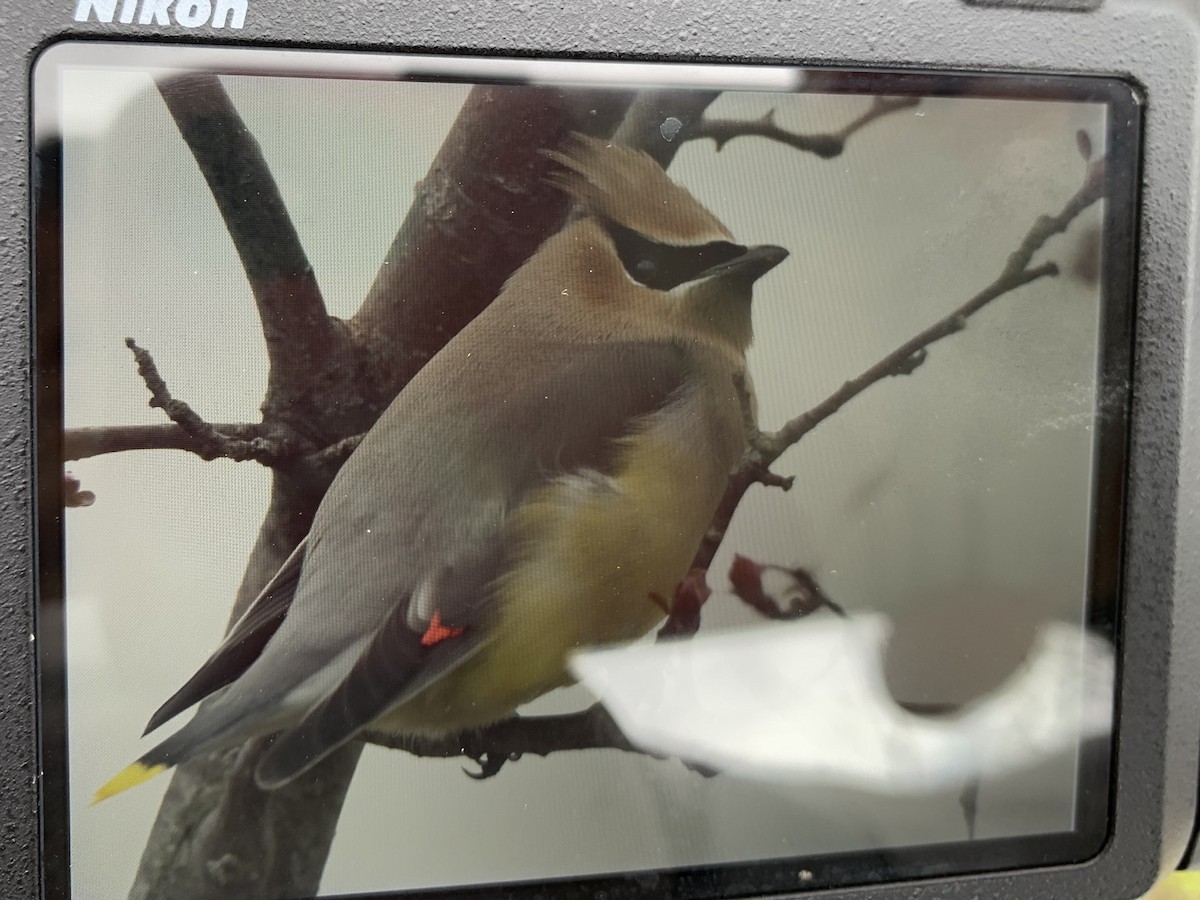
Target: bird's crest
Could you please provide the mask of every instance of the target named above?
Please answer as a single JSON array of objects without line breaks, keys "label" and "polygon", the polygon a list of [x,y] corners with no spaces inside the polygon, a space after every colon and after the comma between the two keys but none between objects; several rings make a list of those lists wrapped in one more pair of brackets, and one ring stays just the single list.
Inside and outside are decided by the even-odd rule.
[{"label": "bird's crest", "polygon": [[545,155],[562,166],[564,170],[550,174],[549,180],[593,214],[613,221],[660,242],[682,246],[733,239],[724,225],[686,190],[671,180],[661,166],[650,155],[606,140],[575,134],[566,149],[544,151]]}]

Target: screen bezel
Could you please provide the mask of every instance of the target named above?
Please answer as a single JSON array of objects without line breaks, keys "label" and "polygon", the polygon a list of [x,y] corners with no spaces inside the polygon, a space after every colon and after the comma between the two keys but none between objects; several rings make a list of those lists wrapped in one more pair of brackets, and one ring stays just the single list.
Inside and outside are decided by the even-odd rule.
[{"label": "screen bezel", "polygon": [[[820,68],[819,93],[1012,98],[1104,103],[1108,110],[1107,156],[1117,164],[1107,167],[1104,266],[1098,397],[1125,396],[1125,402],[1107,404],[1097,432],[1088,626],[1116,639],[1128,430],[1128,392],[1132,363],[1133,285],[1142,100],[1136,87],[1120,79],[1038,74]],[[700,867],[676,871],[633,872],[552,882],[555,896],[653,896],[667,889],[673,897],[720,896],[733,883],[754,891],[845,889],[894,879],[904,881],[1084,862],[1094,857],[1109,838],[1110,794],[1086,789],[1107,781],[1111,757],[1106,743],[1093,741],[1081,748],[1077,818],[1092,826],[1076,832],[823,855],[801,886],[796,884],[797,859]],[[54,110],[56,65],[100,64],[131,69],[169,64],[172,70],[307,77],[336,73],[364,79],[396,80],[397,70],[410,80],[456,80],[490,74],[489,83],[521,83],[579,75],[572,83],[628,86],[640,78],[655,85],[693,82],[711,72],[711,85],[755,85],[755,77],[793,71],[794,67],[771,67],[738,80],[738,69],[627,64],[582,65],[568,61],[514,61],[477,58],[276,53],[214,48],[181,53],[160,47],[79,43],[54,45],[39,60],[33,89],[39,106]],[[39,565],[42,734],[45,887],[48,898],[69,897],[67,805],[65,671],[63,658],[61,478],[38,480],[38,558],[57,560],[57,565]],[[50,258],[59,252],[61,232],[52,226],[61,219],[61,155],[38,153],[39,167],[51,176],[35,184],[35,323],[38,425],[36,463],[41,472],[61,472],[61,420],[61,286]],[[404,896],[464,895],[521,897],[546,892],[547,881],[408,892]],[[106,56],[122,52],[122,64],[103,62]]]},{"label": "screen bezel", "polygon": [[[0,119],[0,196],[12,214],[0,224],[0,266],[7,288],[0,296],[0,408],[14,429],[0,447],[5,503],[0,504],[0,524],[8,538],[0,547],[0,614],[9,626],[0,633],[0,718],[4,755],[0,773],[7,834],[0,853],[8,888],[18,896],[41,896],[34,665],[32,438],[31,254],[29,218],[31,156],[20,151],[31,139],[27,77],[40,50],[57,40],[114,38],[199,45],[219,42],[244,46],[536,56],[799,63],[1102,74],[1128,78],[1141,87],[1152,113],[1145,119],[1134,390],[1129,465],[1124,639],[1120,651],[1123,702],[1118,722],[1114,835],[1097,858],[1086,864],[871,889],[874,898],[1038,898],[1051,895],[1111,898],[1139,895],[1183,854],[1195,821],[1200,712],[1194,691],[1200,677],[1200,605],[1185,601],[1200,589],[1200,521],[1182,512],[1195,506],[1200,473],[1200,432],[1185,423],[1200,419],[1200,362],[1186,348],[1200,339],[1194,278],[1200,241],[1192,186],[1199,175],[1196,84],[1200,82],[1200,12],[1189,4],[1110,0],[1085,13],[1019,0],[985,8],[947,0],[918,0],[884,16],[871,4],[828,5],[820,0],[792,0],[784,15],[774,0],[748,0],[701,15],[691,4],[654,3],[641,18],[606,0],[578,0],[542,8],[509,1],[461,8],[456,16],[420,0],[345,5],[331,18],[327,4],[308,0],[251,0],[250,14],[239,32],[150,25],[131,27],[72,21],[70,3],[28,7],[10,18],[0,36],[0,100],[8,114]],[[863,891],[834,891],[824,896],[859,899]]]}]

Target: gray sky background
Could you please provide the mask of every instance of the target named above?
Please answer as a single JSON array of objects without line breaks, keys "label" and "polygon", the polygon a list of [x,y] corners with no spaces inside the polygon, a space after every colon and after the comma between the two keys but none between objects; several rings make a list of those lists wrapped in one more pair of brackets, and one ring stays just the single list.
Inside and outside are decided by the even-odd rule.
[{"label": "gray sky background", "polygon": [[[850,609],[926,618],[939,624],[900,683],[937,657],[948,693],[1009,650],[1001,627],[1049,619],[1077,621],[1083,613],[1098,289],[1066,274],[1004,297],[936,349],[917,374],[876,385],[786,454],[778,469],[798,477],[791,493],[756,491],[744,502],[712,574],[716,587],[735,549],[762,561],[810,566],[833,597]],[[756,343],[750,359],[766,428],[801,412],[992,280],[1038,213],[1057,211],[1083,177],[1074,132],[1083,126],[1103,153],[1102,110],[1096,106],[998,101],[928,100],[868,127],[836,160],[824,161],[758,139],[737,140],[717,155],[708,141],[686,145],[670,169],[745,242],[784,244],[793,255],[755,291]],[[783,784],[726,776],[704,779],[676,764],[601,752],[522,760],[484,784],[465,779],[457,762],[424,761],[368,747],[349,795],[322,888],[330,894],[771,857],[966,838],[956,790],[920,797],[879,797],[835,785]],[[153,354],[171,390],[211,421],[255,421],[265,384],[265,352],[249,289],[205,183],[146,74],[77,69],[65,72],[65,405],[67,426],[159,422],[122,340],[130,335]],[[125,897],[167,777],[90,808],[93,790],[152,745],[139,737],[147,717],[215,648],[266,502],[267,472],[254,464],[206,463],[179,452],[137,452],[71,464],[97,502],[66,516],[72,878],[79,897]],[[461,86],[229,77],[223,82],[266,155],[334,315],[353,314],[467,90]],[[1069,829],[1074,785],[1070,755],[1045,760],[1023,775],[983,782],[979,826],[981,836]],[[777,107],[779,125],[806,132],[836,129],[867,107],[867,97],[725,95],[712,114],[751,118]],[[706,623],[722,629],[756,624],[732,599],[716,597]],[[1100,222],[1093,208],[1044,255],[1069,263],[1085,228]],[[586,703],[578,690],[539,701],[542,711]]]}]

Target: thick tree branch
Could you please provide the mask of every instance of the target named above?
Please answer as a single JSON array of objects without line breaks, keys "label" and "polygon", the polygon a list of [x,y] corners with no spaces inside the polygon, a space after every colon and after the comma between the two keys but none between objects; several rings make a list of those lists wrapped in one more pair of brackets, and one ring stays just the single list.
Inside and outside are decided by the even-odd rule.
[{"label": "thick tree branch", "polygon": [[234,107],[216,75],[205,73],[192,73],[159,80],[158,89],[211,190],[243,266],[255,298],[266,341],[273,389],[282,395],[297,378],[307,378],[321,369],[332,349],[333,329],[311,266],[260,147]]},{"label": "thick tree branch", "polygon": [[770,110],[757,120],[741,120],[704,118],[682,136],[685,140],[712,139],[718,152],[730,141],[739,137],[757,136],[788,145],[796,149],[814,154],[823,159],[833,158],[841,154],[849,137],[875,120],[892,113],[915,106],[919,103],[919,97],[875,97],[867,111],[836,132],[817,134],[803,134],[792,132],[775,125],[775,109]]},{"label": "thick tree branch", "polygon": [[606,138],[617,126],[634,96],[633,92],[563,90],[546,87],[492,85],[473,88],[426,176],[416,187],[415,198],[367,296],[351,323],[354,333],[374,351],[370,367],[389,400],[445,343],[492,301],[509,275],[561,226],[568,211],[568,198],[545,179],[555,164],[538,151],[563,146],[573,131]]}]

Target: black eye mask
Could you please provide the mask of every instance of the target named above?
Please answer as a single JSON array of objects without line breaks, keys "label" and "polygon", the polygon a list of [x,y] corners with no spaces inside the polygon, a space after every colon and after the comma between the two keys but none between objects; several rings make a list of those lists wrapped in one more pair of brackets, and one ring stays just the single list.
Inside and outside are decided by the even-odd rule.
[{"label": "black eye mask", "polygon": [[604,226],[614,242],[619,258],[630,277],[648,287],[665,291],[696,278],[712,268],[742,256],[747,252],[747,248],[727,241],[716,241],[701,245],[675,246],[653,241],[634,231],[611,221],[605,221]]}]

